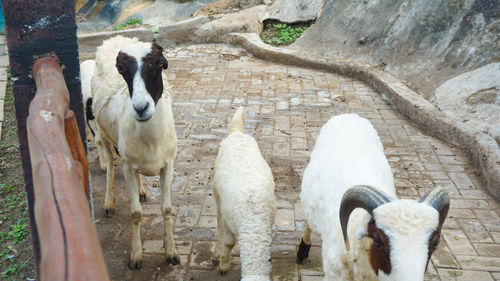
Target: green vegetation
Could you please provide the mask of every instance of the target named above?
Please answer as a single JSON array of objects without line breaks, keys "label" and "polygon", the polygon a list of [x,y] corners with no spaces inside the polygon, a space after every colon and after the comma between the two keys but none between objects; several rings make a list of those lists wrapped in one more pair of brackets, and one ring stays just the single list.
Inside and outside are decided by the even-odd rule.
[{"label": "green vegetation", "polygon": [[14,110],[14,102],[10,80],[10,72],[6,71],[9,79],[4,104],[4,114],[3,130],[0,145],[0,280],[26,280],[26,277],[34,277],[32,256],[31,241],[29,233],[29,221],[26,197],[25,193],[18,145],[16,120]]},{"label": "green vegetation", "polygon": [[128,21],[121,25],[116,26],[115,29],[116,30],[120,30],[127,29],[131,28],[138,27],[141,25],[142,25],[142,20],[137,18],[132,18],[128,20]]},{"label": "green vegetation", "polygon": [[269,25],[271,26],[261,34],[261,38],[265,43],[270,44],[276,46],[289,45],[293,43],[296,39],[296,38],[300,37],[307,28],[307,26],[292,26],[285,24],[280,23],[280,24]]}]

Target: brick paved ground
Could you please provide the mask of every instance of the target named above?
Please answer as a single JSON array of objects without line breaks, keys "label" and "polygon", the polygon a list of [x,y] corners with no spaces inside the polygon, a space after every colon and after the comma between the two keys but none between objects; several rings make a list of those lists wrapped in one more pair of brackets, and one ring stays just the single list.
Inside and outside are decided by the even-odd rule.
[{"label": "brick paved ground", "polygon": [[183,265],[170,267],[163,259],[163,224],[160,212],[160,194],[157,177],[146,178],[149,199],[143,206],[142,235],[144,250],[143,270],[132,272],[126,267],[130,235],[129,208],[126,186],[120,169],[116,170],[116,216],[110,220],[103,217],[103,202],[105,186],[105,173],[98,169],[95,147],[91,146],[91,164],[95,201],[96,223],[113,280],[239,280],[239,250],[233,252],[231,272],[222,278],[209,261],[215,238],[216,208],[210,187],[213,165],[220,140],[224,137],[229,119],[238,105],[247,105],[246,131],[257,139],[262,153],[272,169],[275,178],[278,210],[273,247],[273,280],[321,280],[321,258],[318,237],[314,239],[310,257],[305,266],[296,266],[295,261],[296,246],[304,226],[304,216],[299,199],[301,177],[320,127],[334,114],[355,112],[369,119],[378,131],[394,174],[399,196],[403,198],[417,198],[436,185],[448,186],[452,199],[451,208],[443,230],[442,241],[428,268],[427,280],[500,280],[500,205],[485,191],[485,187],[476,174],[468,155],[463,151],[425,134],[411,122],[396,112],[372,89],[364,83],[340,76],[307,69],[276,64],[249,57],[244,51],[226,46],[202,45],[166,51],[169,62],[168,74],[173,87],[175,119],[179,144],[175,167],[175,182],[173,188],[173,202],[176,215],[175,240]]}]

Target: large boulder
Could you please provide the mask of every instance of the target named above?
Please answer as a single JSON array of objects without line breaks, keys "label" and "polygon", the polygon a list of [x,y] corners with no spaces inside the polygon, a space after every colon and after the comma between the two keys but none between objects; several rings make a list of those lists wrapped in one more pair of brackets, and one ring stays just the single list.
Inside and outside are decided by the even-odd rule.
[{"label": "large boulder", "polygon": [[268,8],[263,16],[261,20],[269,19],[287,23],[301,22],[305,22],[315,20],[318,14],[321,10],[324,4],[324,0],[275,0]]},{"label": "large boulder", "polygon": [[233,12],[234,10],[235,9],[239,7],[239,0],[218,0],[216,1],[211,3],[204,6],[193,14],[193,17],[202,16],[202,15],[212,17],[210,18],[218,17],[222,16],[224,14]]},{"label": "large boulder", "polygon": [[433,101],[442,111],[458,119],[472,127],[489,134],[500,144],[500,63],[492,63],[472,71],[462,74],[447,81],[437,88],[435,94]]},{"label": "large boulder", "polygon": [[239,0],[239,5],[241,9],[244,9],[252,7],[263,4],[263,0]]},{"label": "large boulder", "polygon": [[208,17],[203,15],[190,19],[181,22],[162,25],[160,25],[158,35],[158,40],[161,44],[166,46],[179,43],[188,42],[202,42],[213,41],[220,42],[225,35],[232,32],[249,33],[254,33],[261,34],[264,25],[259,20],[259,16],[265,9],[265,5],[258,6],[225,15],[210,22]]},{"label": "large boulder", "polygon": [[206,36],[212,40],[219,41],[220,38],[226,34],[233,32],[246,33],[255,33],[260,34],[263,29],[263,25],[258,16],[265,10],[266,6],[264,4],[234,13],[228,14],[204,25],[196,32],[202,36]]}]

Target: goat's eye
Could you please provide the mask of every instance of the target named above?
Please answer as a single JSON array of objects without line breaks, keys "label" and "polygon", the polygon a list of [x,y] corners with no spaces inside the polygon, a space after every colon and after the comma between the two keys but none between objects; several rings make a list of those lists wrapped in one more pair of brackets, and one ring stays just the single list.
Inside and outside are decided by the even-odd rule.
[{"label": "goat's eye", "polygon": [[121,65],[117,65],[117,69],[119,73],[123,74],[124,70],[124,69]]},{"label": "goat's eye", "polygon": [[375,246],[378,249],[382,249],[383,247],[383,246],[377,234],[374,234],[372,238]]}]

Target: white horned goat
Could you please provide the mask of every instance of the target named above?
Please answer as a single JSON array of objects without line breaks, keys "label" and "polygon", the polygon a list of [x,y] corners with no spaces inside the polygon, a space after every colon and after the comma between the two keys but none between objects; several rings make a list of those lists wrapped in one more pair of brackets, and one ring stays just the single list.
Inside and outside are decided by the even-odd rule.
[{"label": "white horned goat", "polygon": [[302,181],[301,200],[305,210],[307,223],[297,254],[297,262],[301,263],[308,255],[312,231],[321,235],[323,264],[326,280],[367,280],[422,281],[430,257],[438,243],[442,226],[449,208],[448,192],[443,188],[435,188],[423,196],[419,201],[397,199],[391,169],[385,156],[382,144],[375,130],[369,121],[354,114],[333,116],[321,129]]},{"label": "white horned goat", "polygon": [[240,246],[241,272],[242,280],[249,281],[270,280],[271,268],[271,258],[272,226],[274,219],[276,204],[274,193],[274,180],[270,168],[261,155],[257,143],[254,138],[243,133],[244,108],[240,107],[234,115],[230,124],[228,136],[221,143],[215,165],[215,170],[213,191],[217,206],[217,239],[213,257],[214,264],[219,266],[219,270],[223,275],[228,271],[230,264],[231,251],[237,240]]},{"label": "white horned goat", "polygon": [[142,249],[140,235],[140,227],[142,212],[140,201],[146,199],[146,191],[142,184],[141,175],[160,175],[160,184],[162,195],[162,203],[161,208],[164,221],[165,235],[164,244],[167,262],[175,265],[180,263],[173,239],[172,209],[170,191],[173,178],[173,163],[176,152],[177,141],[172,110],[171,92],[165,75],[161,72],[168,67],[168,62],[162,54],[162,48],[156,44],[141,42],[136,38],[128,38],[117,36],[103,42],[102,46],[97,48],[95,68],[91,83],[92,103],[86,103],[95,119],[95,130],[101,142],[104,155],[107,173],[107,181],[104,208],[106,217],[112,217],[115,211],[113,150],[117,149],[123,161],[123,171],[129,192],[131,208],[132,232],[129,268],[138,270],[142,264]]}]

